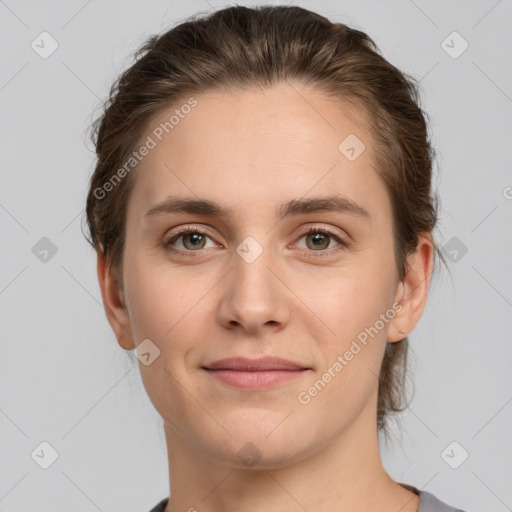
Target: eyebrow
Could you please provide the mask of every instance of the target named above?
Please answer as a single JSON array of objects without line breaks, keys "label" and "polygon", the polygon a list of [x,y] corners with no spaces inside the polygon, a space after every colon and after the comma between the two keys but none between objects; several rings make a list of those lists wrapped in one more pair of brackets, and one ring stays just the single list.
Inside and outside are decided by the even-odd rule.
[{"label": "eyebrow", "polygon": [[[371,223],[371,216],[366,209],[352,200],[340,195],[332,195],[324,197],[316,197],[305,199],[295,199],[281,203],[276,207],[275,216],[279,221],[287,217],[313,213],[330,212],[347,214],[361,218]],[[189,197],[169,197],[160,203],[153,206],[144,214],[144,218],[148,218],[160,214],[185,213],[222,218],[220,219],[235,218],[236,212],[229,208],[226,208],[214,201]]]}]

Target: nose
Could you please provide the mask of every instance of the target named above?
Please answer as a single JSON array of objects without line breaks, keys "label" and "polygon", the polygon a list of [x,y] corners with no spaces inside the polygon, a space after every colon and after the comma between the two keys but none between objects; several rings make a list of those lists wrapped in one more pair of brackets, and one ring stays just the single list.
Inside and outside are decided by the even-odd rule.
[{"label": "nose", "polygon": [[233,256],[233,265],[225,280],[224,284],[220,289],[221,296],[218,312],[220,324],[231,330],[236,329],[242,330],[245,334],[255,336],[262,330],[280,330],[287,324],[290,314],[290,300],[293,295],[287,287],[280,273],[279,268],[269,249],[258,246],[249,240],[246,246],[242,243]]}]

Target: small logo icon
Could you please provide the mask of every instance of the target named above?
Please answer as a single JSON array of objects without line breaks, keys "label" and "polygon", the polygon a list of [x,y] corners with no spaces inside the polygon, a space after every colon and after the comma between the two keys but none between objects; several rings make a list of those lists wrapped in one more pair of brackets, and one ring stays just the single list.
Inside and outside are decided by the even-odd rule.
[{"label": "small logo icon", "polygon": [[144,339],[135,349],[135,355],[145,366],[149,366],[154,360],[160,356],[160,349],[149,339]]},{"label": "small logo icon", "polygon": [[456,31],[452,31],[441,43],[441,48],[453,59],[457,59],[466,51],[469,46],[468,42],[463,38],[461,34]]},{"label": "small logo icon", "polygon": [[469,454],[457,441],[453,441],[441,452],[441,457],[452,469],[456,469],[460,467],[468,458]]},{"label": "small logo icon", "polygon": [[443,245],[443,250],[447,257],[454,263],[458,262],[468,251],[467,247],[461,240],[456,237],[452,237],[450,240]]},{"label": "small logo icon", "polygon": [[237,458],[243,462],[247,467],[251,467],[255,464],[261,459],[262,455],[261,451],[251,442],[247,442],[237,453]]},{"label": "small logo icon", "polygon": [[32,252],[41,262],[46,263],[57,253],[57,248],[50,239],[46,237],[42,237],[32,248]]},{"label": "small logo icon", "polygon": [[47,59],[56,51],[59,46],[58,42],[47,32],[43,31],[33,40],[31,44],[31,48],[43,59]]},{"label": "small logo icon", "polygon": [[50,467],[57,459],[59,455],[57,451],[47,441],[43,441],[31,452],[31,457],[42,469],[46,469]]},{"label": "small logo icon", "polygon": [[237,246],[236,251],[247,263],[252,263],[262,254],[263,250],[262,246],[251,236],[248,236]]},{"label": "small logo icon", "polygon": [[338,148],[339,152],[343,154],[350,162],[355,161],[364,151],[366,147],[364,143],[354,134],[350,134],[339,144]]}]

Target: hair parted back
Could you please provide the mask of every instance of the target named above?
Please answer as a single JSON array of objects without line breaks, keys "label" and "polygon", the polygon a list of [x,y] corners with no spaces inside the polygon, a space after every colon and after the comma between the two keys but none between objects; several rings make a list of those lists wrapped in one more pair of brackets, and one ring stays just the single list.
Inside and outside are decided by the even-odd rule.
[{"label": "hair parted back", "polygon": [[[267,87],[284,82],[308,85],[344,104],[351,104],[364,114],[374,141],[375,167],[387,190],[392,206],[395,259],[398,279],[403,279],[407,270],[407,255],[415,251],[420,233],[433,231],[437,221],[437,197],[432,195],[432,165],[435,154],[428,137],[426,115],[419,105],[418,85],[414,79],[400,71],[383,57],[373,40],[365,33],[341,23],[334,23],[314,12],[296,6],[263,6],[252,8],[233,6],[205,15],[194,15],[163,34],[150,36],[135,54],[135,63],[118,77],[112,86],[101,115],[93,123],[92,139],[97,152],[97,164],[91,177],[86,203],[86,214],[89,233],[88,241],[96,250],[105,254],[110,269],[121,290],[127,204],[136,176],[136,167],[101,199],[95,191],[108,181],[130,156],[156,114],[200,92],[243,90],[254,86]],[[406,337],[401,341],[387,344],[381,368],[378,393],[377,426],[387,435],[386,419],[389,413],[403,411],[408,405],[405,396],[408,342]],[[445,262],[441,252],[434,242],[435,255]]]}]

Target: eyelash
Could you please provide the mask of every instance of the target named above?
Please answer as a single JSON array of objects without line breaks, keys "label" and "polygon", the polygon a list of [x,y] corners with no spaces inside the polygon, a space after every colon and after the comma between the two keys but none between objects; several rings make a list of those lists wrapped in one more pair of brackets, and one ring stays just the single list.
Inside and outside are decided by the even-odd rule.
[{"label": "eyelash", "polygon": [[[310,249],[309,251],[315,254],[305,254],[305,258],[319,258],[331,256],[349,247],[349,244],[343,239],[333,232],[323,228],[313,226],[299,236],[299,240],[307,235],[319,233],[330,237],[340,244],[337,248],[328,250],[324,249],[316,251]],[[201,250],[194,251],[188,250],[184,251],[180,249],[176,249],[172,247],[173,243],[185,234],[199,234],[210,237],[206,231],[198,227],[184,227],[172,236],[171,238],[164,242],[165,251],[166,250],[173,253],[178,253],[187,257],[193,257],[196,253],[200,253]]]}]

